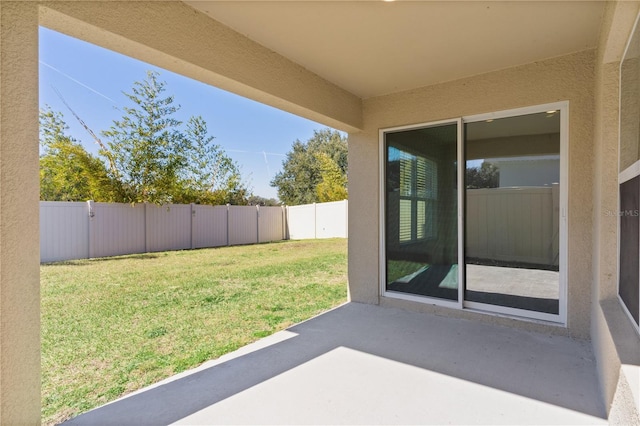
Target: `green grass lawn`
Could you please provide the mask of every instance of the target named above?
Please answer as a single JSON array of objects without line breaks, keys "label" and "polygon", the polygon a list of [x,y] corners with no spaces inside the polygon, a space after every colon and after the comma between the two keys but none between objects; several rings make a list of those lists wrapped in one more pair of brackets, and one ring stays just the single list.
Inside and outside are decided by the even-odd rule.
[{"label": "green grass lawn", "polygon": [[63,262],[41,266],[42,360],[43,424],[54,424],[140,388],[224,354],[344,302],[346,298],[347,266],[346,239],[291,241],[257,245],[124,256],[111,258]]}]

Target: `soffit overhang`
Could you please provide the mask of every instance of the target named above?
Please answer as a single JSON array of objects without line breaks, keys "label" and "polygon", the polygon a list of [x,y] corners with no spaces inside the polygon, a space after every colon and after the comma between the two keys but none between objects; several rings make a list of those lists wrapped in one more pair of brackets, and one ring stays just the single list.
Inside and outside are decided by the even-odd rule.
[{"label": "soffit overhang", "polygon": [[597,44],[605,2],[591,1],[358,1],[184,1],[189,5],[267,48],[363,99],[445,82],[594,48]]}]

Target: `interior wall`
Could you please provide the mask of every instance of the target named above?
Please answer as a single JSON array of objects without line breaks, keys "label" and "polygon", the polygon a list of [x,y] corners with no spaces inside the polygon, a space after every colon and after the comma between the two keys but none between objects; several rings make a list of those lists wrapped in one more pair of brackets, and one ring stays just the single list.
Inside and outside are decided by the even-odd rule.
[{"label": "interior wall", "polygon": [[[379,129],[428,122],[560,101],[569,101],[569,128],[568,273],[568,333],[579,338],[589,338],[590,291],[592,250],[592,207],[593,121],[594,51],[582,51],[574,54],[428,87],[364,100],[364,131],[350,134],[349,143],[350,180],[349,185],[351,211],[359,212],[350,215],[349,274],[349,289],[352,300],[367,303],[379,303],[380,237],[380,206]],[[416,307],[415,303],[382,298],[384,302],[395,306]],[[458,311],[444,310],[448,315],[461,315]],[[502,322],[496,317],[486,316],[488,321]],[[527,327],[531,325],[523,322],[520,326]]]},{"label": "interior wall", "polygon": [[558,153],[560,149],[560,138],[558,133],[553,134],[531,135],[475,140],[466,147],[466,160],[481,159],[499,157],[514,157],[534,155],[553,155]]}]

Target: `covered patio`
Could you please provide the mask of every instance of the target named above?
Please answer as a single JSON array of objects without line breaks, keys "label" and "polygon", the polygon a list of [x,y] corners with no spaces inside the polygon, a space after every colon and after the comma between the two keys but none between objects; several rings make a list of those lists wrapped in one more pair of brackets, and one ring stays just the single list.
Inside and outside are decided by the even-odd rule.
[{"label": "covered patio", "polygon": [[179,424],[606,424],[606,412],[599,393],[594,358],[588,342],[472,321],[355,303],[349,303],[222,357],[68,421],[67,425]]},{"label": "covered patio", "polygon": [[[475,2],[365,1],[258,2],[225,1],[0,1],[0,424],[39,424],[41,415],[40,354],[38,75],[38,29],[41,25],[349,133],[349,304],[182,375],[76,418],[78,424],[249,423],[563,423],[640,424],[640,329],[638,324],[640,167],[639,112],[640,48],[627,49],[634,32],[640,47],[640,1],[479,1]],[[498,306],[472,300],[474,288],[496,290],[498,280],[474,281],[462,266],[473,265],[470,242],[472,215],[462,164],[494,158],[520,164],[524,155],[542,169],[551,156],[559,161],[559,201],[551,210],[559,231],[550,244],[532,227],[517,243],[536,241],[558,255],[559,283],[552,289],[558,313],[527,305],[525,310],[508,304],[511,288],[504,285]],[[444,289],[429,296],[412,289],[399,293],[389,278],[390,260],[438,272],[460,265],[455,282],[429,281],[430,288]],[[517,295],[533,299],[548,294],[544,285],[527,294],[535,280],[526,278]],[[520,201],[514,217],[540,217]],[[517,254],[518,244],[505,247],[507,254]],[[626,63],[632,75],[623,79],[621,70]],[[541,122],[555,123],[551,134]],[[621,111],[633,119],[624,126]],[[392,257],[402,251],[405,259]]]}]

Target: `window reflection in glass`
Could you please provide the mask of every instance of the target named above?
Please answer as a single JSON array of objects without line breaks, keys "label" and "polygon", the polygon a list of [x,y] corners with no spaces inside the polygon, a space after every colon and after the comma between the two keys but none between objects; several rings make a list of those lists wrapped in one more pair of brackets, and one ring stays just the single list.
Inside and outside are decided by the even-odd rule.
[{"label": "window reflection in glass", "polygon": [[458,257],[456,153],[457,145],[457,124],[386,133],[385,137],[386,145],[386,275],[387,290],[453,300],[458,299]]}]

